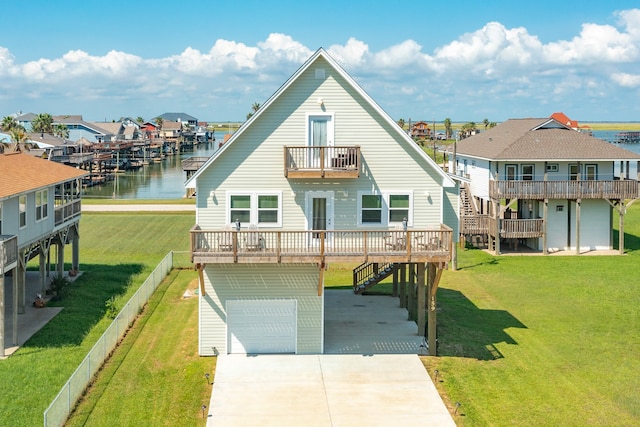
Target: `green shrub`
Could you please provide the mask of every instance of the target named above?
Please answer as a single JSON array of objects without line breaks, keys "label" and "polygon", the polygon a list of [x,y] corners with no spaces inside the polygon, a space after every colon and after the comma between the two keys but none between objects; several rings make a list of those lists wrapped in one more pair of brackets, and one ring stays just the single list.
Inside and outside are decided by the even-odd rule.
[{"label": "green shrub", "polygon": [[110,319],[114,319],[117,317],[118,313],[118,309],[114,295],[105,302],[106,312],[106,316],[110,318]]},{"label": "green shrub", "polygon": [[50,286],[54,296],[53,298],[56,300],[61,300],[68,295],[70,282],[68,279],[61,275],[57,275],[52,278]]}]

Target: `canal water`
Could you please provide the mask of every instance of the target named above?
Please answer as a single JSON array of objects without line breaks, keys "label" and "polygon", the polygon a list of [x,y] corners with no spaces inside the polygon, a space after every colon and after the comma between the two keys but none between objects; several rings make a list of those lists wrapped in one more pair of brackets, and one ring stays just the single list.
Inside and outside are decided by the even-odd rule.
[{"label": "canal water", "polygon": [[186,180],[186,173],[182,169],[182,160],[191,157],[209,157],[214,153],[218,142],[211,143],[198,145],[193,151],[166,157],[160,161],[143,166],[139,169],[118,173],[114,179],[103,184],[85,188],[83,192],[83,198],[120,199],[177,199],[185,197],[186,191],[183,184]]},{"label": "canal water", "polygon": [[[186,174],[182,169],[181,163],[183,159],[190,157],[209,157],[214,153],[217,147],[217,141],[206,145],[200,145],[193,151],[174,156],[168,156],[161,161],[144,166],[137,170],[118,174],[116,179],[101,185],[85,188],[83,196],[87,198],[132,199],[177,199],[185,197],[186,192],[184,185]],[[594,131],[592,136],[608,141],[615,141],[615,135],[620,131]],[[615,144],[621,147],[640,155],[640,144]],[[215,136],[221,140],[223,135]]]}]

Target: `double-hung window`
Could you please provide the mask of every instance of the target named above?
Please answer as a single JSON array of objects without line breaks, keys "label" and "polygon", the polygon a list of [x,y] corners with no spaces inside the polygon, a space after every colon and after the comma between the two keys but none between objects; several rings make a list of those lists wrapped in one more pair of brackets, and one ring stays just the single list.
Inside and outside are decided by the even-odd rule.
[{"label": "double-hung window", "polygon": [[239,194],[235,195],[230,195],[230,221],[227,222],[234,222],[239,221],[242,223],[249,223],[251,220],[251,195]]},{"label": "double-hung window", "polygon": [[282,197],[281,192],[232,192],[228,192],[228,199],[227,222],[232,223],[239,221],[243,227],[252,224],[263,227],[281,227],[282,219]]},{"label": "double-hung window", "polygon": [[390,194],[388,198],[389,206],[389,223],[401,223],[404,219],[408,219],[409,217],[410,199],[409,194]]},{"label": "double-hung window", "polygon": [[48,217],[48,190],[42,190],[36,192],[35,196],[36,208],[36,221],[39,221]]},{"label": "double-hung window", "polygon": [[382,195],[367,194],[363,194],[361,197],[360,222],[363,224],[382,224]]},{"label": "double-hung window", "polygon": [[21,195],[23,196],[19,196],[19,227],[22,228],[26,227],[26,206],[27,200],[26,195]]},{"label": "double-hung window", "polygon": [[413,198],[411,192],[395,191],[388,191],[390,192],[374,193],[360,192],[358,198],[358,225],[363,226],[384,226],[401,224],[406,218],[410,226],[412,223],[412,206]]}]

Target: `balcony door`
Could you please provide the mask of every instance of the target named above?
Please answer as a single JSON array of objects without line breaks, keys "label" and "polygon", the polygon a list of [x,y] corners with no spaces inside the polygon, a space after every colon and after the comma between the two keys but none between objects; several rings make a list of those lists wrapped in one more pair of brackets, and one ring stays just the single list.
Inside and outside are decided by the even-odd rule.
[{"label": "balcony door", "polygon": [[[333,157],[329,154],[330,149],[324,148],[324,158],[321,159],[321,147],[331,147],[334,143],[334,127],[332,114],[315,114],[313,115],[308,115],[307,126],[308,130],[307,135],[308,146],[313,148],[310,150],[309,167],[318,169],[322,166],[327,167],[331,163],[327,160]],[[324,160],[323,165],[321,160]]]},{"label": "balcony door", "polygon": [[505,165],[505,179],[508,180],[517,180],[518,178],[518,166],[515,164],[509,164]]},{"label": "balcony door", "polygon": [[334,224],[334,211],[333,207],[334,203],[334,193],[331,191],[314,191],[306,193],[306,204],[307,230],[313,230],[311,243],[317,243],[321,233],[318,231],[329,231],[333,230]]}]

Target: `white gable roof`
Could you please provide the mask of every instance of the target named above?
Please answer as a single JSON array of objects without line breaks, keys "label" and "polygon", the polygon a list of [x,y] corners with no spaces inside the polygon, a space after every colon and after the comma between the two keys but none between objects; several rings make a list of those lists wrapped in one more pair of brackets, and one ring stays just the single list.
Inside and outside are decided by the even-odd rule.
[{"label": "white gable roof", "polygon": [[357,93],[363,97],[366,101],[384,120],[390,124],[392,129],[398,133],[418,154],[426,163],[430,164],[437,173],[442,179],[441,185],[445,187],[451,187],[455,185],[453,177],[443,171],[410,137],[356,82],[324,49],[320,48],[259,108],[257,112],[250,117],[229,139],[220,150],[216,151],[196,172],[185,183],[185,188],[195,188],[195,184],[199,176],[225,151],[250,127],[252,123],[260,117],[280,96],[284,92],[320,57],[324,59],[338,74],[348,82]]}]

